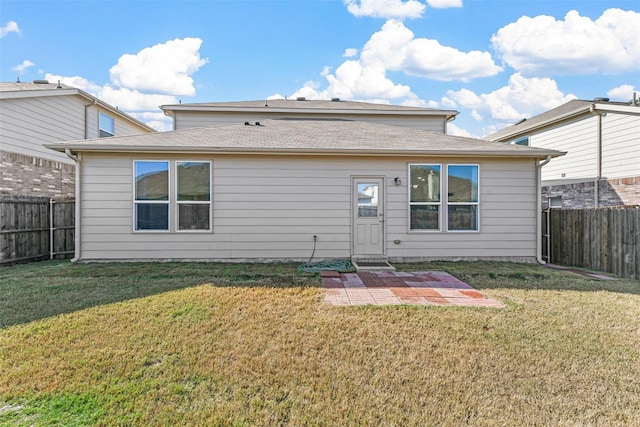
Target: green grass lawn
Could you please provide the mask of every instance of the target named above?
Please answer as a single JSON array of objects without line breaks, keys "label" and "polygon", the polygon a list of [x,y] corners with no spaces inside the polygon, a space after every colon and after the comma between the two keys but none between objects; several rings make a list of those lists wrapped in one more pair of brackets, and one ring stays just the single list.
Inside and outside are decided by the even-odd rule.
[{"label": "green grass lawn", "polygon": [[335,307],[324,304],[320,279],[315,275],[297,273],[295,264],[117,263],[76,265],[61,260],[0,268],[0,425],[17,426],[87,425],[158,426],[348,425],[423,426],[640,426],[640,282],[628,280],[600,281],[533,265],[498,263],[432,263],[395,265],[400,271],[440,270],[448,272],[507,305],[507,309],[429,306],[377,306]]}]

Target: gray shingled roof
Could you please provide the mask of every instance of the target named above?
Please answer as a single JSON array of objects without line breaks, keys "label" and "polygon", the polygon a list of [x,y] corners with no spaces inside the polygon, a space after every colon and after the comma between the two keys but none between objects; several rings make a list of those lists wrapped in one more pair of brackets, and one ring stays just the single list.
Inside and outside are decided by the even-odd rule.
[{"label": "gray shingled roof", "polygon": [[61,88],[58,88],[58,83],[43,83],[21,82],[0,82],[0,92],[7,92],[30,91],[41,91],[45,90],[66,89],[74,89],[71,87],[60,83]]},{"label": "gray shingled roof", "polygon": [[597,100],[580,100],[576,99],[571,101],[521,122],[507,127],[499,131],[485,137],[484,139],[491,141],[506,141],[521,136],[534,129],[560,120],[587,113],[590,107],[595,104],[604,105],[610,105],[629,106],[629,103],[615,102],[609,102]]},{"label": "gray shingled roof", "polygon": [[418,107],[349,101],[316,100],[278,99],[271,100],[244,101],[232,102],[193,103],[170,105],[164,105],[159,107],[166,111],[184,110],[219,111],[242,111],[253,112],[257,110],[270,110],[274,112],[296,110],[323,111],[329,113],[333,112],[337,113],[345,111],[365,113],[371,114],[376,113],[386,114],[395,113],[408,113],[424,115],[440,114],[454,117],[458,112],[454,110],[448,110]]},{"label": "gray shingled roof", "polygon": [[63,152],[67,148],[74,151],[196,153],[310,154],[357,155],[423,155],[521,157],[544,158],[549,155],[555,157],[564,154],[558,151],[495,143],[476,139],[453,136],[420,130],[358,121],[336,120],[267,120],[258,125],[232,124],[157,133],[48,144],[47,147]]}]

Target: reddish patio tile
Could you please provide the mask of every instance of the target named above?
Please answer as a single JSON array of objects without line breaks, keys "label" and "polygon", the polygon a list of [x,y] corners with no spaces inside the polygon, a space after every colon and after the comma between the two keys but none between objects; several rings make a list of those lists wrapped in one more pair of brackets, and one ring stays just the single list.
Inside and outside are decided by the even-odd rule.
[{"label": "reddish patio tile", "polygon": [[378,272],[340,273],[322,272],[322,281],[325,288],[325,296],[324,300],[327,304],[340,306],[369,304],[376,305],[399,304],[472,306],[479,307],[505,307],[501,302],[488,298],[481,292],[474,289],[470,286],[447,273],[441,272]]}]

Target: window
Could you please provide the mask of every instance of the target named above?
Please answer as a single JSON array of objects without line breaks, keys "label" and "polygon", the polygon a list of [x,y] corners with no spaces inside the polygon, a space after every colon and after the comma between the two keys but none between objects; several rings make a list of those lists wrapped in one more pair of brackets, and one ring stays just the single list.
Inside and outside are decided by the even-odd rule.
[{"label": "window", "polygon": [[114,136],[115,132],[114,131],[114,119],[101,112],[99,114],[99,137],[109,137]]},{"label": "window", "polygon": [[410,220],[410,230],[440,230],[441,183],[441,166],[431,164],[411,164],[409,176]]},{"label": "window", "polygon": [[189,230],[210,230],[211,218],[211,168],[210,162],[176,162],[176,181],[177,195],[176,199],[178,215],[178,230],[182,231]]},{"label": "window", "polygon": [[[135,184],[134,195],[134,231],[211,231],[211,161],[134,161]],[[170,211],[175,213],[176,221],[170,221]],[[175,183],[170,180],[170,169],[171,176],[175,176]]]},{"label": "window", "polygon": [[447,229],[450,231],[473,231],[478,230],[478,171],[479,167],[476,165],[447,165]]},{"label": "window", "polygon": [[169,231],[169,161],[136,161],[134,164],[135,184],[134,197],[134,226],[135,230],[158,230]]},{"label": "window", "polygon": [[509,144],[516,145],[529,146],[529,136],[523,136],[525,137],[521,137],[509,142]]},{"label": "window", "polygon": [[552,196],[548,198],[548,207],[551,208],[562,208],[562,196],[560,195],[558,196]]},{"label": "window", "polygon": [[378,184],[374,183],[358,183],[358,217],[371,217],[376,218],[378,215]]}]

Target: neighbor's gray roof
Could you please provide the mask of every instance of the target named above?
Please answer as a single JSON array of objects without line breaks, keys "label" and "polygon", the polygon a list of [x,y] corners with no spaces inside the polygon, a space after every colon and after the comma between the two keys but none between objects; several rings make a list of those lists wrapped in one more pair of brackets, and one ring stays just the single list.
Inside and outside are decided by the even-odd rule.
[{"label": "neighbor's gray roof", "polygon": [[119,109],[80,89],[63,84],[55,83],[14,82],[0,82],[0,99],[18,99],[30,97],[34,97],[70,95],[78,95],[90,101],[98,104],[103,108],[120,117],[141,127],[150,132],[156,132],[156,130]]},{"label": "neighbor's gray roof", "polygon": [[21,82],[0,82],[0,92],[7,92],[30,91],[39,91],[61,89],[74,89],[69,86],[62,84],[58,88],[58,83],[43,83]]},{"label": "neighbor's gray roof", "polygon": [[568,102],[557,107],[508,127],[487,136],[484,139],[491,141],[506,141],[521,136],[534,129],[589,112],[590,107],[593,105],[597,106],[599,110],[605,111],[608,106],[619,106],[630,107],[629,103],[602,101],[598,99],[590,101],[588,100],[580,100],[576,99]]},{"label": "neighbor's gray roof", "polygon": [[292,110],[299,112],[321,112],[331,114],[339,114],[345,112],[363,114],[406,114],[429,115],[444,115],[450,117],[455,117],[459,111],[451,110],[406,106],[338,100],[314,100],[282,99],[274,99],[270,100],[243,101],[233,102],[195,103],[168,105],[162,105],[160,108],[169,113],[173,111],[210,111],[257,112],[288,112]]},{"label": "neighbor's gray roof", "polygon": [[548,156],[556,157],[564,154],[559,151],[488,142],[481,140],[435,133],[422,130],[357,121],[335,120],[268,120],[258,124],[230,124],[141,135],[136,135],[47,144],[47,147],[60,151],[67,149],[74,151],[173,153],[266,154],[395,155],[427,155],[544,158]]}]

